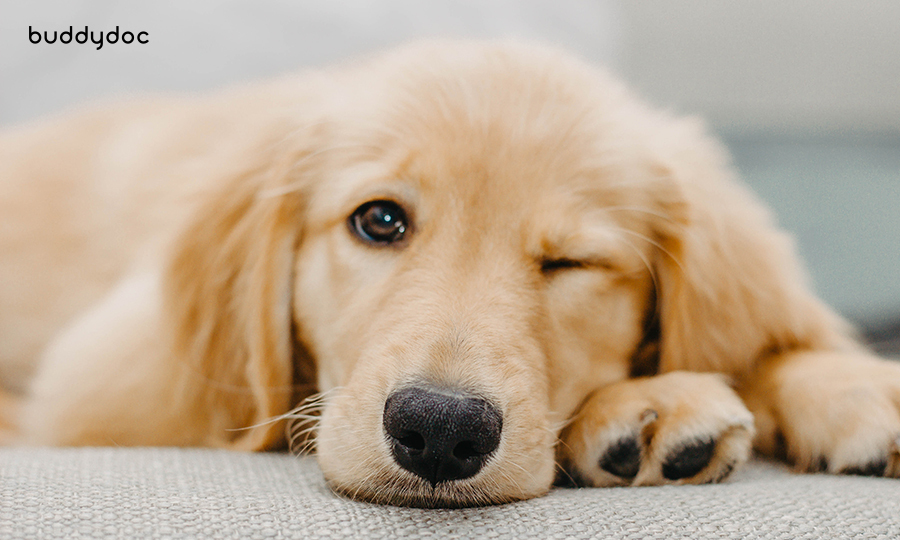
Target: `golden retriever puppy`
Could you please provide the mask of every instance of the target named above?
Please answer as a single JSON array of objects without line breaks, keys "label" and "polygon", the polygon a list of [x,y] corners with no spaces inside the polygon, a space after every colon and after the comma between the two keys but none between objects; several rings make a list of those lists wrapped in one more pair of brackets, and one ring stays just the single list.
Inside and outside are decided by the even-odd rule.
[{"label": "golden retriever puppy", "polygon": [[201,98],[144,101],[82,111],[4,132],[0,140],[0,357],[6,387],[26,390],[20,399],[5,397],[6,439],[24,445],[197,445],[261,451],[304,439],[303,422],[312,417],[316,453],[329,486],[353,498],[404,505],[449,506],[497,503],[542,495],[558,476],[588,486],[718,482],[748,458],[752,445],[767,454],[785,456],[801,469],[900,476],[900,366],[874,357],[856,344],[844,323],[808,291],[788,237],[777,230],[765,208],[731,177],[722,151],[696,123],[648,109],[612,78],[555,50],[509,43],[431,42],[411,45],[365,61]]}]

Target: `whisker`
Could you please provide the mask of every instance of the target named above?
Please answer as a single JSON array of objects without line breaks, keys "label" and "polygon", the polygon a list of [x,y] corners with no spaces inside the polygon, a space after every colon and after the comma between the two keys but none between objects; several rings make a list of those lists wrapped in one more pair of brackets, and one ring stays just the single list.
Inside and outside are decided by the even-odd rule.
[{"label": "whisker", "polygon": [[660,298],[661,290],[655,270],[646,257],[639,249],[630,242],[626,242],[627,245],[634,250],[638,257],[640,258],[647,269],[653,284],[656,298]]},{"label": "whisker", "polygon": [[552,425],[548,426],[544,426],[543,429],[557,436],[564,429],[573,423],[575,419],[575,414],[566,419],[552,423]]},{"label": "whisker", "polygon": [[[522,465],[518,463],[513,459],[512,459],[508,461],[508,464],[517,468],[521,471],[528,476],[533,479],[534,477],[533,473],[527,469]],[[518,457],[516,456],[511,456],[514,457]]]},{"label": "whisker", "polygon": [[[498,474],[509,485],[519,491],[521,497],[525,497],[525,491],[522,487],[521,483],[516,480],[508,471],[501,470]],[[493,487],[494,494],[502,492],[501,486],[495,480]],[[533,474],[522,466],[516,463],[512,463],[520,468],[524,472],[533,479]],[[489,502],[492,498],[489,491],[482,496]]]},{"label": "whisker", "polygon": [[292,439],[295,440],[308,434],[316,432],[319,426],[317,424],[310,427],[300,430],[296,430],[292,432]]},{"label": "whisker", "polygon": [[673,218],[660,212],[645,207],[618,205],[614,206],[604,207],[603,210],[610,211],[628,211],[639,212],[654,216],[669,222],[683,229],[687,227],[684,224]]},{"label": "whisker", "polygon": [[353,468],[348,476],[352,477],[356,476],[357,471],[362,468],[367,469],[371,472],[365,475],[357,484],[350,499],[358,499],[360,492],[368,486],[375,483],[371,481],[376,477],[378,471],[376,467],[371,467],[371,463],[375,460],[373,458],[369,458],[360,462]]},{"label": "whisker", "polygon": [[569,451],[569,453],[573,453],[572,451],[572,447],[566,442],[562,439],[561,438],[556,441],[557,446],[562,447]]},{"label": "whisker", "polygon": [[296,407],[282,414],[274,416],[268,419],[253,425],[242,427],[225,429],[230,432],[250,430],[270,425],[281,421],[299,418],[311,417],[314,415],[307,415],[310,411],[318,413],[326,406],[323,402],[326,396],[338,388],[334,388],[325,392],[314,394],[306,398]]},{"label": "whisker", "polygon": [[575,477],[569,472],[566,467],[559,463],[556,463],[556,470],[564,476],[572,486],[578,486],[579,484]]},{"label": "whisker", "polygon": [[308,442],[314,438],[308,436],[318,430],[318,424],[316,421],[312,426],[304,428],[304,424],[299,424],[290,423],[286,430],[288,432],[289,446],[289,450],[293,451],[299,445],[306,446]]},{"label": "whisker", "polygon": [[292,432],[289,441],[289,450],[292,454],[299,455],[311,453],[311,451],[315,446],[315,436],[308,436],[312,433],[315,433],[318,428],[318,424],[315,425],[306,429]]},{"label": "whisker", "polygon": [[300,405],[285,415],[288,421],[284,431],[288,440],[288,448],[291,453],[298,455],[310,453],[315,447],[316,436],[321,418],[321,414],[324,410],[328,399],[339,388],[335,387],[326,391],[311,395],[302,401]]},{"label": "whisker", "polygon": [[658,242],[652,238],[628,229],[620,227],[611,227],[614,229],[637,237],[647,242],[658,249],[669,257],[683,273],[686,273],[685,269],[681,264],[677,257]]}]

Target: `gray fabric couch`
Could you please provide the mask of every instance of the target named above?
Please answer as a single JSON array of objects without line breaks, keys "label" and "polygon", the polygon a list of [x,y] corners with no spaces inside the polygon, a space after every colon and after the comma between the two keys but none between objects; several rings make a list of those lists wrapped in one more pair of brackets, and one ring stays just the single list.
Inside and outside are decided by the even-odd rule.
[{"label": "gray fabric couch", "polygon": [[314,458],[275,453],[253,454],[201,449],[125,448],[82,449],[0,448],[0,539],[67,538],[132,538],[136,539],[229,538],[352,539],[375,538],[581,539],[596,538],[639,539],[747,539],[900,538],[900,480],[862,477],[794,474],[782,464],[755,460],[724,483],[716,485],[588,489],[556,489],[543,498],[505,505],[451,510],[426,510],[374,505],[344,499],[328,491]]}]

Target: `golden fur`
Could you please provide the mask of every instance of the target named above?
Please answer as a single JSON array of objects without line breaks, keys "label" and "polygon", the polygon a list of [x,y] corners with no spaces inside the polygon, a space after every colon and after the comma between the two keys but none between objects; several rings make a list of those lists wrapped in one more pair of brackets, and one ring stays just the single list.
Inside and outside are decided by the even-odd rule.
[{"label": "golden fur", "polygon": [[[537,497],[549,489],[560,464],[571,478],[588,485],[716,482],[747,458],[751,445],[807,468],[900,474],[895,437],[900,433],[900,367],[873,357],[854,341],[843,322],[809,292],[788,240],[756,198],[733,180],[722,152],[697,123],[650,110],[607,75],[552,49],[504,43],[435,42],[408,46],[362,62],[205,97],[144,101],[78,112],[3,132],[0,142],[0,374],[11,394],[0,401],[8,442],[59,445],[199,445],[254,450],[278,447],[299,439],[306,412],[322,412],[314,424],[318,459],[330,486],[353,497],[399,504],[460,506]],[[504,415],[501,444],[476,476],[432,486],[394,464],[381,428],[385,399],[394,388],[420,380],[486,396]],[[385,247],[367,245],[351,235],[346,220],[363,202],[390,199],[407,209],[412,223],[408,241]],[[674,451],[702,440],[715,442],[708,464],[698,473],[674,480],[662,473]],[[613,444],[634,435],[641,453],[638,474],[618,476],[596,466]],[[303,399],[320,392],[316,402],[290,413]]]}]

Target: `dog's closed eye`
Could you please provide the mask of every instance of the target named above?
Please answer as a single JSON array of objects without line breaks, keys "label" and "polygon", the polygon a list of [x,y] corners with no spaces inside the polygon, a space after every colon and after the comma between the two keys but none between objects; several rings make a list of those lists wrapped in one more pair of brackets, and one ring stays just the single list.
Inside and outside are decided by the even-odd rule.
[{"label": "dog's closed eye", "polygon": [[545,275],[549,276],[561,271],[570,270],[615,270],[617,267],[612,260],[603,257],[593,258],[580,258],[555,257],[551,258],[544,258],[539,260],[541,272]]},{"label": "dog's closed eye", "polygon": [[560,270],[573,269],[579,269],[588,266],[585,262],[567,258],[557,258],[555,259],[544,259],[540,261],[542,273],[549,274]]},{"label": "dog's closed eye", "polygon": [[348,225],[352,233],[365,243],[377,246],[386,246],[401,243],[409,233],[411,228],[411,223],[406,211],[397,203],[389,200],[376,200],[365,203],[357,208],[348,219]]}]

